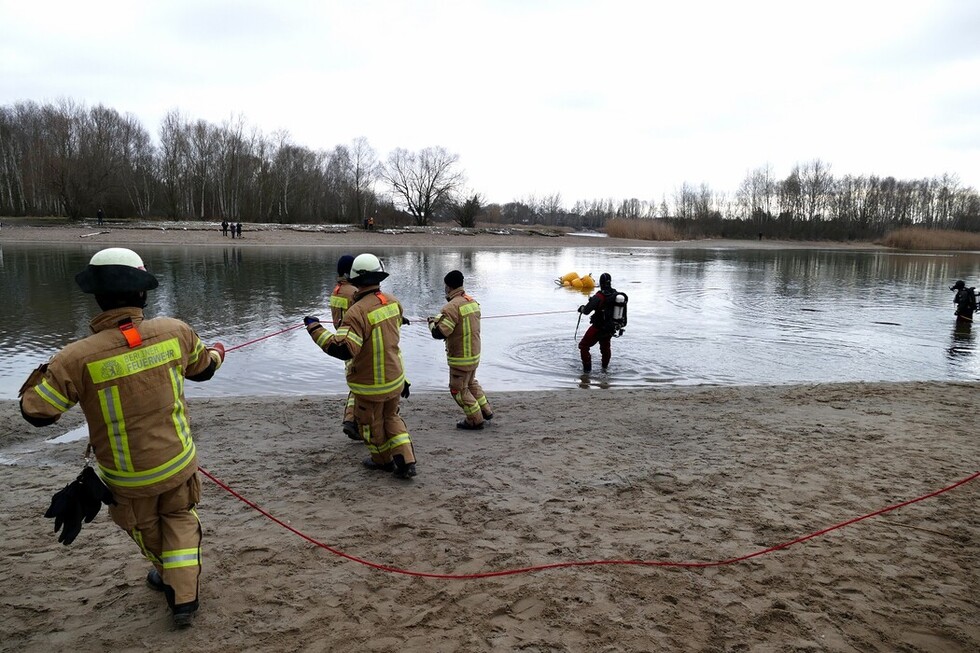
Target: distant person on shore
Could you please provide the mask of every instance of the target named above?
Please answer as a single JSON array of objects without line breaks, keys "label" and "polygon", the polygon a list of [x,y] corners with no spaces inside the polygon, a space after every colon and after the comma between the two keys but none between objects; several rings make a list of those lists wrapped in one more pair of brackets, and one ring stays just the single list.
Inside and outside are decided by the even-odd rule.
[{"label": "distant person on shore", "polygon": [[369,217],[368,220],[368,230],[374,230],[374,226],[375,222],[374,217]]},{"label": "distant person on shore", "polygon": [[221,226],[222,235],[227,237],[228,226],[228,222],[226,221],[222,221]]},{"label": "distant person on shore", "polygon": [[241,239],[242,237],[242,225],[240,222],[235,225],[235,229],[237,237],[237,238]]},{"label": "distant person on shore", "polygon": [[974,313],[977,307],[976,292],[975,287],[966,288],[964,280],[958,280],[950,288],[951,291],[956,291],[953,301],[955,306],[955,315],[958,322],[964,322],[972,325]]},{"label": "distant person on shore", "polygon": [[[89,504],[95,490],[94,517],[100,502],[108,504],[111,519],[132,538],[152,567],[145,580],[149,587],[164,594],[178,628],[190,625],[197,610],[201,564],[202,528],[195,508],[201,499],[196,449],[187,417],[183,380],[208,381],[224,362],[224,347],[219,343],[206,347],[188,324],[170,317],[144,318],[148,292],[158,287],[158,278],[146,271],[142,259],[132,250],[114,247],[98,251],[75,279],[82,291],[93,295],[102,312],[90,321],[91,335],[69,344],[29,375],[19,393],[21,414],[36,428],[53,424],[68,410],[79,403],[88,423],[89,443],[97,462],[97,477],[87,465],[77,481],[85,491],[71,493],[72,483],[58,494],[48,512],[64,530],[59,541],[69,545],[81,529],[81,506]],[[135,609],[142,600],[130,599],[129,609]],[[78,553],[87,558],[94,553],[85,549]]]},{"label": "distant person on shore", "polygon": [[427,319],[428,327],[434,339],[444,340],[450,375],[449,388],[453,399],[463,409],[464,419],[457,423],[457,428],[471,430],[484,429],[484,421],[492,419],[493,411],[476,377],[476,373],[480,360],[481,348],[480,325],[481,318],[480,305],[463,289],[464,277],[460,270],[451,270],[444,278],[446,303],[438,314]]},{"label": "distant person on shore", "polygon": [[104,224],[105,218],[105,214],[102,208],[100,207],[97,211],[97,225],[101,226],[102,225]]}]

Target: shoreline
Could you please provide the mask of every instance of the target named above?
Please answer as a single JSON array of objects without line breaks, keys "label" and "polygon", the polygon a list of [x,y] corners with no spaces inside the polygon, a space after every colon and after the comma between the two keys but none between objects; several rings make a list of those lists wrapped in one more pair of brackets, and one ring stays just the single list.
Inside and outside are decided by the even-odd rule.
[{"label": "shoreline", "polygon": [[[712,563],[743,556],[942,489],[978,469],[974,405],[980,383],[906,383],[615,389],[572,402],[567,391],[488,393],[497,417],[483,432],[463,433],[454,428],[459,410],[447,393],[413,393],[401,406],[419,457],[419,477],[407,482],[360,467],[364,449],[339,431],[344,395],[189,400],[189,414],[202,468],[282,521],[347,556],[420,573],[465,575],[587,560]],[[458,579],[415,578],[358,564],[300,538],[258,514],[205,477],[199,511],[205,532],[200,614],[192,628],[176,632],[161,597],[143,586],[147,566],[130,539],[101,512],[68,549],[59,544],[42,513],[54,492],[79,473],[84,442],[44,443],[83,422],[77,407],[59,425],[36,430],[23,421],[13,400],[0,402],[3,469],[12,490],[0,495],[0,512],[7,516],[0,566],[4,581],[3,647],[12,650],[116,650],[137,646],[163,651],[319,650],[432,651],[568,650],[581,651],[732,650],[864,650],[973,651],[980,647],[977,545],[980,540],[980,480],[745,562],[698,569],[624,565],[576,567],[488,578]]]},{"label": "shoreline", "polygon": [[424,227],[406,227],[366,231],[353,225],[301,225],[245,224],[241,240],[220,235],[220,223],[202,222],[174,222],[125,225],[113,224],[98,226],[92,223],[61,223],[43,226],[18,224],[7,218],[0,230],[0,243],[93,243],[102,246],[166,245],[254,247],[258,246],[321,247],[407,247],[552,248],[577,247],[608,248],[775,249],[833,249],[897,251],[871,242],[805,241],[708,239],[673,241],[650,241],[581,234],[566,228],[541,226],[484,225],[469,230],[446,224]]}]

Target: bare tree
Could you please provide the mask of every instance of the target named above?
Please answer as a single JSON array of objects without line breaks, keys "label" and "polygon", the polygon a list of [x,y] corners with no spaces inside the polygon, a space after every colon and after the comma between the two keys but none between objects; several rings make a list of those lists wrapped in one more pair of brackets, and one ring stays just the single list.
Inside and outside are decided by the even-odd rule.
[{"label": "bare tree", "polygon": [[751,219],[757,223],[772,216],[773,207],[775,199],[776,185],[771,165],[767,164],[749,172],[736,194],[736,207],[741,217]]},{"label": "bare tree", "polygon": [[373,186],[378,177],[380,170],[380,164],[376,152],[369,144],[366,138],[359,137],[353,140],[349,149],[351,192],[353,199],[353,206],[357,222],[367,217],[374,196]]},{"label": "bare tree", "polygon": [[812,221],[826,212],[833,184],[833,178],[830,170],[830,166],[819,159],[815,159],[804,164],[799,170],[799,175],[803,214],[808,221]]},{"label": "bare tree", "polygon": [[458,155],[450,153],[442,147],[429,147],[414,153],[399,147],[390,153],[386,164],[381,171],[381,176],[391,187],[394,194],[412,216],[418,226],[424,226],[429,224],[435,212],[450,205],[456,192],[466,180],[464,174],[457,169]]}]

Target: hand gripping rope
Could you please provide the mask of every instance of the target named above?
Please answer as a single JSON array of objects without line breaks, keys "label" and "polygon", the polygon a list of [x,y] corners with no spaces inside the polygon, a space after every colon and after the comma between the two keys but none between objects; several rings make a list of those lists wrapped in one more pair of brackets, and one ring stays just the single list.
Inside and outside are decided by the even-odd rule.
[{"label": "hand gripping rope", "polygon": [[[417,577],[447,580],[467,580],[515,575],[562,568],[614,565],[625,565],[651,567],[700,568],[716,567],[735,564],[778,551],[873,517],[878,516],[932,498],[966,484],[980,477],[980,471],[936,491],[847,520],[789,541],[736,557],[715,561],[681,561],[604,559],[560,562],[471,574],[448,574],[408,570],[367,560],[344,552],[318,540],[287,524],[240,494],[202,467],[198,467],[201,473],[228,493],[275,523],[305,540],[337,556],[371,568],[390,573]],[[304,326],[298,324],[226,349],[229,352]],[[484,317],[484,319],[538,315],[571,312],[566,310],[516,314]]]}]

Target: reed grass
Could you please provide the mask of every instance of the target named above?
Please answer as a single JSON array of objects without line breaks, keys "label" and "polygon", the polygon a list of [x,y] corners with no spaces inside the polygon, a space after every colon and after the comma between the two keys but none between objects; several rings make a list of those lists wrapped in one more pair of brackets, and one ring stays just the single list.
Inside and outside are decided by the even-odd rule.
[{"label": "reed grass", "polygon": [[899,229],[886,233],[881,242],[885,246],[908,250],[961,250],[980,251],[980,234],[972,232],[949,230],[943,230],[914,227],[908,227]]},{"label": "reed grass", "polygon": [[635,219],[615,218],[608,221],[605,226],[605,232],[612,237],[642,240],[663,241],[672,241],[680,239],[677,230],[672,226],[656,219]]}]

